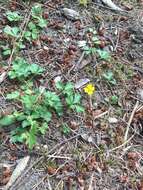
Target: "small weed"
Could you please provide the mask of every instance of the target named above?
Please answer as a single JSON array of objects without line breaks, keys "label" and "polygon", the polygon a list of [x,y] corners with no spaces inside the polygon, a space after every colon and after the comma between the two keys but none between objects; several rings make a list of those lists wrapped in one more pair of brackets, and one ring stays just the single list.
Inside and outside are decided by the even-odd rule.
[{"label": "small weed", "polygon": [[[12,51],[12,50],[14,46],[14,53],[16,53],[20,50],[25,48],[25,43],[30,42],[28,43],[32,43],[33,40],[37,40],[39,37],[40,33],[43,28],[47,26],[47,21],[42,17],[43,12],[42,8],[40,4],[35,4],[31,9],[31,13],[30,11],[31,16],[26,28],[24,31],[19,26],[19,22],[21,22],[23,17],[21,16],[19,12],[12,12],[10,11],[6,12],[6,16],[8,20],[10,23],[10,25],[6,25],[3,30],[4,34],[7,36],[9,43],[4,44],[1,47],[3,51],[3,55],[6,56],[10,55]],[[15,42],[13,45],[13,41]]]},{"label": "small weed", "polygon": [[69,109],[75,110],[77,110],[75,111],[79,113],[84,111],[84,109],[81,105],[81,95],[79,93],[75,93],[74,90],[74,85],[72,83],[68,83],[64,86],[61,82],[57,82],[56,85],[57,89],[61,91],[64,94],[66,103]]},{"label": "small weed", "polygon": [[114,95],[112,96],[111,96],[109,100],[112,106],[113,105],[117,105],[118,104],[118,100],[119,100],[118,96]]},{"label": "small weed", "polygon": [[108,82],[113,85],[116,85],[117,83],[115,77],[114,79],[114,75],[112,71],[107,71],[107,72],[103,74],[103,78]]},{"label": "small weed", "polygon": [[64,122],[61,126],[61,130],[63,134],[68,135],[69,134],[71,130],[67,124],[65,123]]},{"label": "small weed", "polygon": [[[110,59],[110,56],[108,52],[100,48],[101,41],[100,40],[97,35],[97,31],[92,28],[89,28],[87,32],[86,37],[88,39],[81,41],[78,42],[78,46],[84,51],[86,55],[98,55],[100,59],[105,60],[106,60],[106,61]],[[90,36],[87,35],[90,34]]]},{"label": "small weed", "polygon": [[[15,102],[20,105],[21,105],[21,111],[16,110],[18,111],[13,112],[13,114],[4,116],[4,117],[0,119],[0,126],[7,126],[12,124],[17,123],[19,127],[18,127],[14,130],[13,130],[11,134],[12,136],[11,138],[12,142],[25,142],[28,146],[31,150],[32,149],[36,142],[36,137],[39,133],[40,134],[44,135],[46,132],[48,128],[48,123],[51,121],[53,113],[55,112],[58,116],[62,116],[64,111],[62,107],[68,108],[68,112],[70,113],[69,111],[74,109],[78,112],[80,112],[84,111],[83,107],[80,105],[80,101],[81,97],[80,94],[74,92],[73,85],[70,83],[65,84],[67,85],[61,84],[57,84],[57,88],[63,91],[59,95],[55,92],[50,91],[43,89],[41,90],[36,88],[35,89],[32,82],[30,82],[26,85],[22,85],[20,90],[15,91],[9,94],[7,94],[7,99]],[[64,134],[70,133],[69,132],[69,128],[64,126],[63,129]],[[23,72],[22,75],[23,77]]]}]

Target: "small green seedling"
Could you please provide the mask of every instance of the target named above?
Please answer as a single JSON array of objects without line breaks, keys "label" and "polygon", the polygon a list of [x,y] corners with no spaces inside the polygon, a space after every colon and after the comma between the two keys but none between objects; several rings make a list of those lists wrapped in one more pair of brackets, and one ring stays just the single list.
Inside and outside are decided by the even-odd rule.
[{"label": "small green seedling", "polygon": [[57,89],[59,89],[65,96],[66,103],[69,108],[69,109],[76,110],[76,112],[81,113],[79,112],[84,112],[84,109],[82,105],[81,107],[81,95],[79,93],[75,93],[74,90],[74,85],[71,83],[70,82],[68,83],[64,86],[61,82],[57,82],[56,85]]},{"label": "small green seedling", "polygon": [[89,37],[85,40],[80,41],[78,42],[78,46],[84,51],[86,55],[98,55],[100,59],[108,61],[110,58],[110,57],[109,53],[105,50],[102,49],[98,46],[102,43],[101,42],[97,35],[97,31],[95,29],[91,28],[89,28],[87,32],[87,34],[90,33],[91,35],[90,39]]},{"label": "small green seedling", "polygon": [[64,122],[61,126],[61,130],[63,134],[68,135],[71,131],[71,130],[67,124],[65,123]]},{"label": "small green seedling", "polygon": [[112,71],[109,71],[105,73],[104,72],[103,76],[106,81],[113,85],[116,85],[117,83],[115,77],[114,79],[114,75]]},{"label": "small green seedling", "polygon": [[114,95],[112,96],[111,96],[109,100],[112,105],[117,105],[118,104],[118,100],[119,100],[118,96]]}]

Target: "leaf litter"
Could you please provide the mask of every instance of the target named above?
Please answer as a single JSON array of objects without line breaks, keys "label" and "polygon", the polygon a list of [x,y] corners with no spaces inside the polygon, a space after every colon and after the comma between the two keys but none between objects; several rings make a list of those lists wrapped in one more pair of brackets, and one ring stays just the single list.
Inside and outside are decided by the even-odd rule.
[{"label": "leaf litter", "polygon": [[[43,77],[35,81],[36,85],[45,88],[53,88],[53,82],[63,80],[72,81],[77,89],[80,89],[84,98],[84,104],[87,112],[81,116],[74,113],[69,116],[65,115],[60,121],[55,118],[51,121],[49,128],[45,137],[39,137],[37,143],[38,149],[34,149],[30,152],[25,145],[18,144],[14,146],[9,140],[9,128],[5,130],[1,129],[2,143],[0,152],[1,163],[10,162],[15,163],[15,160],[23,158],[14,170],[6,186],[11,186],[12,190],[21,189],[44,189],[42,188],[61,189],[65,188],[72,189],[135,189],[142,190],[143,186],[142,180],[143,164],[142,166],[143,142],[143,120],[142,89],[143,85],[142,78],[142,62],[141,60],[142,54],[140,42],[142,39],[139,34],[134,31],[137,30],[136,22],[140,31],[142,28],[142,21],[135,16],[137,11],[140,18],[142,10],[138,8],[136,2],[128,2],[134,5],[134,9],[130,11],[130,15],[126,14],[118,8],[119,13],[108,10],[106,6],[95,1],[89,3],[88,8],[82,7],[77,3],[61,1],[50,1],[42,3],[48,22],[48,26],[40,37],[40,41],[34,41],[32,48],[28,46],[21,53],[31,64],[36,63],[46,69]],[[85,45],[85,41],[91,42],[92,29],[89,33],[86,31],[90,28],[96,29],[97,37],[102,40],[101,49],[106,50],[111,54],[111,60],[103,60],[97,55],[98,51],[89,56],[84,54],[83,57],[81,50],[78,46],[78,41]],[[1,97],[0,99],[5,100],[5,94],[13,89],[19,88],[18,84],[12,84],[2,72],[0,76],[1,82],[0,87]],[[83,87],[89,83],[95,84],[95,95],[92,96],[92,110],[88,97],[84,94]],[[6,9],[16,10],[27,9],[26,3],[18,4],[13,0],[10,5],[6,4],[4,5]],[[10,106],[21,108],[20,105],[12,105],[8,102],[1,103],[0,115],[6,115],[7,111]],[[132,118],[129,124],[128,123],[136,101],[139,101],[139,105]],[[68,133],[62,133],[60,127],[64,122],[68,128]],[[127,126],[129,126],[128,138],[124,143],[124,136],[126,132]],[[61,7],[68,11],[64,17]],[[29,156],[25,157],[28,153],[32,159],[28,165]],[[12,176],[15,176],[16,169],[18,171],[16,177],[11,181]],[[99,102],[96,98],[96,92],[100,98]],[[129,29],[134,25],[135,24],[134,30]],[[18,168],[20,163],[22,163],[22,167]],[[3,22],[2,27],[5,21],[2,17]],[[98,8],[95,4],[99,4]],[[1,61],[4,60],[0,57]],[[100,51],[100,54],[104,53]]]}]

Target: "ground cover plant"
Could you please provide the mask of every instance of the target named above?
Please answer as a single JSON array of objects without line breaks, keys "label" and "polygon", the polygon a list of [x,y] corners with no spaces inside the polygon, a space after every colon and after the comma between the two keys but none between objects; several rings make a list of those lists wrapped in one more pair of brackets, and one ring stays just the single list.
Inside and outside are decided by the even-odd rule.
[{"label": "ground cover plant", "polygon": [[0,188],[15,190],[49,189],[59,190],[63,189],[80,190],[104,190],[119,189],[142,190],[143,186],[142,180],[143,166],[143,64],[142,43],[143,27],[141,1],[114,1],[115,5],[110,0],[105,1],[79,0],[75,1],[65,0],[51,0],[47,1],[41,0],[10,0],[0,2],[0,120]]}]

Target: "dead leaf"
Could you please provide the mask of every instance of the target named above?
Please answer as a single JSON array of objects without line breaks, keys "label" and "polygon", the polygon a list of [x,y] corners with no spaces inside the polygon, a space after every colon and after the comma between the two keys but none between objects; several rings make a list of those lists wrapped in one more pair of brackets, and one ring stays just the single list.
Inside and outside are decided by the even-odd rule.
[{"label": "dead leaf", "polygon": [[81,88],[89,82],[90,82],[90,79],[86,78],[82,79],[80,79],[80,80],[76,82],[75,87],[76,89],[80,89]]},{"label": "dead leaf", "polygon": [[79,13],[74,10],[66,8],[63,8],[62,10],[63,12],[64,17],[65,16],[69,19],[75,21],[79,19],[80,17]]},{"label": "dead leaf", "polygon": [[47,171],[49,175],[53,175],[56,171],[56,168],[52,167],[53,166],[48,166]]},{"label": "dead leaf", "polygon": [[71,121],[70,124],[70,128],[74,130],[76,130],[78,128],[78,124],[74,121]]}]

